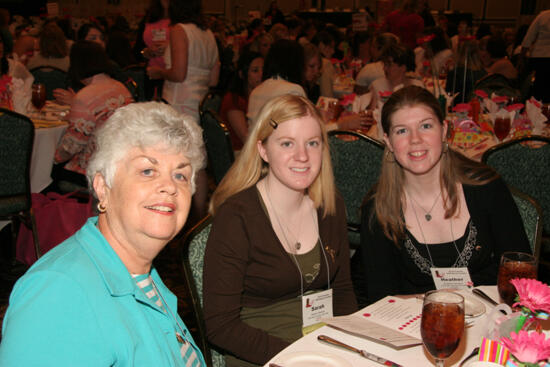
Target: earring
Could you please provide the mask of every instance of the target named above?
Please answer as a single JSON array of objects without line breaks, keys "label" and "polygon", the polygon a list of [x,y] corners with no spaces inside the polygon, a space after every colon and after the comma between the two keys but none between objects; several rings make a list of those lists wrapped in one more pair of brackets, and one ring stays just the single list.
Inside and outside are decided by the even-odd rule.
[{"label": "earring", "polygon": [[443,144],[443,153],[447,153],[449,149],[449,145],[447,141],[444,141]]},{"label": "earring", "polygon": [[106,211],[106,206],[105,206],[101,204],[103,203],[99,202],[98,201],[97,208],[100,214],[101,213],[105,213]]},{"label": "earring", "polygon": [[388,150],[386,152],[386,162],[391,163],[395,163],[395,157],[392,151]]}]

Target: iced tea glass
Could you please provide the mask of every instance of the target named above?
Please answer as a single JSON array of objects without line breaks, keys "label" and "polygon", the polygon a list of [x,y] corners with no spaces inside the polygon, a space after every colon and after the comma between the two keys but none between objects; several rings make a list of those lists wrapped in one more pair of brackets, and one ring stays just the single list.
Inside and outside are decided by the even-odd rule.
[{"label": "iced tea glass", "polygon": [[41,111],[46,101],[46,88],[44,84],[38,83],[36,83],[32,85],[32,93],[31,100],[33,105],[34,105],[37,110]]},{"label": "iced tea glass", "polygon": [[424,297],[421,322],[421,334],[424,345],[429,352],[434,358],[436,367],[443,367],[445,359],[449,357],[458,347],[464,331],[464,299],[461,295],[445,290],[434,290],[426,293]]},{"label": "iced tea glass", "polygon": [[501,257],[498,274],[497,286],[501,301],[512,307],[517,293],[515,287],[510,282],[511,279],[518,278],[526,278],[537,279],[537,274],[538,264],[536,258],[530,254],[519,252],[504,252]]},{"label": "iced tea glass", "polygon": [[511,122],[510,118],[506,118],[496,117],[494,123],[494,132],[499,141],[503,141],[509,134],[511,129]]}]

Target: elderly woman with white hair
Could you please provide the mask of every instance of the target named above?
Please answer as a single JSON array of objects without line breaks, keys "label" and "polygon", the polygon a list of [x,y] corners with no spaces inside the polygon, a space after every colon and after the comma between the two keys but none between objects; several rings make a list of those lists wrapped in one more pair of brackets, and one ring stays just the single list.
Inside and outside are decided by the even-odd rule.
[{"label": "elderly woman with white hair", "polygon": [[49,252],[33,265],[14,287],[4,321],[0,357],[0,365],[22,366],[207,366],[201,353],[177,312],[177,299],[164,284],[152,264],[154,258],[181,229],[186,221],[194,188],[194,175],[204,164],[203,145],[200,129],[189,116],[179,114],[168,105],[151,102],[132,104],[118,109],[97,133],[97,149],[89,162],[87,177],[98,200],[99,217],[93,217],[74,235]]}]

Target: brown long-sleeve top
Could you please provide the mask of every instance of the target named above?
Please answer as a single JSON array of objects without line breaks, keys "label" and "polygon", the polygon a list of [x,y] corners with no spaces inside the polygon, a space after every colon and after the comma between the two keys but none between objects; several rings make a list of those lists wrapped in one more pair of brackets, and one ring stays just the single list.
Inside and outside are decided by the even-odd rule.
[{"label": "brown long-sleeve top", "polygon": [[[262,330],[249,326],[240,319],[241,307],[261,307],[300,296],[300,274],[290,254],[286,252],[276,235],[262,206],[260,194],[254,186],[229,198],[218,210],[214,218],[211,232],[206,247],[204,270],[204,315],[208,338],[215,345],[242,359],[255,363],[264,364],[276,354],[286,347],[289,343]],[[344,203],[338,195],[336,215],[323,218],[322,209],[318,210],[320,239],[329,264],[330,285],[333,290],[333,307],[334,315],[345,315],[358,310],[350,276],[350,263]],[[320,271],[316,279],[303,291],[314,290],[322,290],[327,288],[327,270],[325,262],[322,258]]]}]

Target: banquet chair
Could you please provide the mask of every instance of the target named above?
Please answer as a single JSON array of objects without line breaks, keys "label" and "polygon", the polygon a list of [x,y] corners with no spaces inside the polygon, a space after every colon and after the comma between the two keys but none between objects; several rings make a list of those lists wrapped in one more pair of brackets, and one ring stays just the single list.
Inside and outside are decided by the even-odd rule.
[{"label": "banquet chair", "polygon": [[329,132],[329,141],[335,181],[337,188],[342,195],[345,203],[347,213],[349,242],[352,249],[359,247],[359,238],[361,217],[360,210],[364,197],[378,180],[385,145],[376,140],[360,133],[349,131],[334,130]]},{"label": "banquet chair", "polygon": [[212,91],[209,91],[201,101],[199,105],[199,114],[201,115],[207,111],[210,110],[214,111],[215,113],[219,113],[221,105],[222,100],[222,96],[219,94]]},{"label": "banquet chair", "polygon": [[145,92],[146,68],[145,64],[134,64],[126,66],[123,70],[123,73],[128,77],[127,81],[124,83],[130,91],[135,102],[141,102],[146,101]]},{"label": "banquet chair", "polygon": [[519,212],[522,219],[523,224],[533,255],[538,260],[540,255],[540,251],[542,235],[542,210],[540,206],[533,198],[513,187],[510,190]]},{"label": "banquet chair", "polygon": [[200,113],[200,123],[203,130],[203,135],[208,158],[208,169],[216,184],[219,184],[233,163],[235,159],[228,128],[215,111],[208,109]]},{"label": "banquet chair", "polygon": [[[550,143],[550,138],[541,136],[528,136],[499,144],[487,150],[482,157],[482,161],[496,170],[508,185],[520,190],[534,199],[539,203],[542,208],[543,214],[543,233],[550,236]],[[523,143],[532,143],[537,145],[537,147],[532,147]]]},{"label": "banquet chair", "polygon": [[41,257],[41,252],[35,218],[32,207],[30,184],[30,167],[34,138],[34,125],[28,117],[5,109],[0,109],[0,165],[2,169],[2,174],[0,180],[0,219],[11,220],[12,249],[12,257],[15,257],[15,249],[17,238],[17,222],[22,223],[31,229],[32,233],[36,258]]},{"label": "banquet chair", "polygon": [[206,362],[208,366],[219,367],[225,367],[225,360],[223,355],[212,347],[207,340],[203,312],[203,278],[204,256],[206,245],[211,228],[212,218],[208,216],[203,219],[187,232],[183,239],[183,264],[186,286],[189,291],[197,327],[198,337],[197,344],[201,348]]},{"label": "banquet chair", "polygon": [[69,88],[69,80],[67,72],[61,69],[55,67],[49,66],[40,66],[29,70],[34,77],[36,83],[41,83],[45,85],[46,89],[46,100],[53,100],[53,90],[58,88],[65,89]]}]

